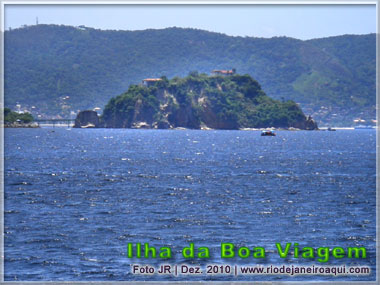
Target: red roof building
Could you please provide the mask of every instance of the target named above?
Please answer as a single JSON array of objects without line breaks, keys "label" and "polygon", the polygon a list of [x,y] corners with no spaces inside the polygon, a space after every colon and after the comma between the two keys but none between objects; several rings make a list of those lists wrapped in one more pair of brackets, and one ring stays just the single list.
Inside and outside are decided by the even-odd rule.
[{"label": "red roof building", "polygon": [[160,78],[147,78],[143,80],[142,79],[142,84],[145,86],[149,86],[156,82],[161,81],[163,80]]},{"label": "red roof building", "polygon": [[213,69],[212,74],[217,75],[231,75],[235,74],[236,70],[235,72],[235,69],[231,69],[233,70],[214,70]]}]

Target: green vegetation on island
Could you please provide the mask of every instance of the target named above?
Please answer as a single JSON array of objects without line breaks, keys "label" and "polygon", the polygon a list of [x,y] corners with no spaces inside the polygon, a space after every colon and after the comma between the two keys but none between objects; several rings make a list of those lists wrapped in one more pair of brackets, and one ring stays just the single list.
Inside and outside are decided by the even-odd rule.
[{"label": "green vegetation on island", "polygon": [[277,101],[267,96],[261,88],[260,84],[249,75],[240,75],[236,74],[225,76],[217,75],[213,76],[191,72],[186,78],[175,77],[169,81],[165,76],[154,79],[148,79],[139,85],[131,85],[128,91],[110,100],[105,107],[101,120],[103,126],[113,128],[158,128],[163,129],[179,127],[197,129],[203,128],[222,129],[257,128],[275,127],[280,128],[316,129],[317,127],[314,121],[306,117],[296,103],[292,101]]},{"label": "green vegetation on island", "polygon": [[158,77],[163,74],[171,78],[175,76],[187,76],[189,69],[207,73],[214,69],[235,68],[242,74],[248,74],[259,81],[265,91],[277,100],[292,100],[301,104],[302,110],[310,115],[323,125],[350,125],[357,117],[368,121],[376,117],[376,35],[347,35],[304,41],[286,37],[263,38],[227,36],[223,34],[194,29],[171,28],[154,30],[132,31],[101,30],[91,28],[50,25],[33,25],[5,32],[5,106],[13,108],[18,103],[35,115],[68,117],[72,112],[104,106],[108,100],[126,90],[130,84],[138,84],[143,77]]},{"label": "green vegetation on island", "polygon": [[12,123],[16,122],[25,123],[29,123],[33,122],[34,118],[33,117],[30,113],[19,113],[15,112],[8,108],[4,108],[4,122],[7,123]]},{"label": "green vegetation on island", "polygon": [[32,127],[32,124],[31,124],[34,120],[33,116],[29,113],[19,113],[15,112],[8,108],[4,108],[4,125],[7,127]]}]

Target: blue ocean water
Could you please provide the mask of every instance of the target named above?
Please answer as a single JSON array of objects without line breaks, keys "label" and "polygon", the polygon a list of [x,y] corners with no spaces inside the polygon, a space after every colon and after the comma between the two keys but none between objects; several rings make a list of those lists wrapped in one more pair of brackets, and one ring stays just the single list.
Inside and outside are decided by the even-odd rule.
[{"label": "blue ocean water", "polygon": [[[143,130],[119,129],[84,129],[43,128],[39,129],[5,129],[5,242],[5,280],[49,281],[68,280],[107,280],[112,281],[127,280],[288,280],[376,280],[376,132],[372,130],[339,130],[335,132],[278,131],[276,137],[261,137],[259,132],[249,131]],[[369,276],[306,276],[290,277],[282,275],[260,276],[155,276],[132,275],[129,268],[132,263],[158,265],[162,263],[177,264],[228,264],[360,265],[370,266],[372,271]],[[332,258],[327,264],[322,264],[315,259],[279,258],[275,246],[275,242],[299,243],[300,247],[364,247],[368,250],[366,259]],[[148,243],[158,248],[164,246],[172,248],[175,256],[170,260],[127,258],[127,243]],[[242,258],[221,259],[219,253],[221,241],[233,243],[238,247],[264,247],[267,252],[266,259]],[[193,242],[195,247],[208,246],[211,250],[211,258],[185,260],[179,251]]]}]

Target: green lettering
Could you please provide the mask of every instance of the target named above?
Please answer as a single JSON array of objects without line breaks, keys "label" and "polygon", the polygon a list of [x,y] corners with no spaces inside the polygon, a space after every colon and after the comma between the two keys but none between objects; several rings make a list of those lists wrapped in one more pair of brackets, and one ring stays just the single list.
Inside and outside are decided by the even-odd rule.
[{"label": "green lettering", "polygon": [[142,244],[138,243],[136,245],[136,256],[137,258],[141,258],[141,245]]},{"label": "green lettering", "polygon": [[159,253],[160,258],[171,258],[172,256],[171,249],[168,247],[161,247],[160,250],[160,255]]},{"label": "green lettering", "polygon": [[151,252],[152,256],[152,258],[156,258],[156,249],[153,247],[149,247],[149,243],[146,243],[144,244],[145,248],[144,252],[145,258],[149,258],[149,252]]},{"label": "green lettering", "polygon": [[317,249],[317,253],[320,258],[317,259],[318,261],[323,262],[327,262],[329,259],[329,248],[327,247],[322,247]]},{"label": "green lettering", "polygon": [[299,252],[298,243],[294,243],[294,257],[297,258],[299,257]]},{"label": "green lettering", "polygon": [[265,258],[265,249],[262,247],[256,247],[252,249],[254,250],[253,257],[256,258]]},{"label": "green lettering", "polygon": [[128,258],[132,258],[133,256],[133,250],[132,243],[128,243],[127,247],[128,249],[127,248],[128,254]]},{"label": "green lettering", "polygon": [[291,245],[291,243],[286,243],[286,246],[284,251],[283,251],[280,243],[276,243],[276,246],[279,254],[281,258],[286,258],[290,249]]},{"label": "green lettering", "polygon": [[332,250],[332,254],[335,258],[339,259],[344,257],[345,252],[343,248],[341,247],[337,247]]},{"label": "green lettering", "polygon": [[310,247],[305,247],[301,250],[303,251],[302,256],[304,258],[312,258],[316,257],[314,255],[314,249]]},{"label": "green lettering", "polygon": [[188,258],[194,258],[194,243],[190,243],[190,247],[185,247],[182,252],[183,257]]},{"label": "green lettering", "polygon": [[246,247],[243,247],[239,248],[238,252],[238,256],[242,258],[248,258],[250,254],[250,252],[248,248]]},{"label": "green lettering", "polygon": [[232,243],[222,243],[221,246],[221,258],[233,258],[235,255],[234,250],[233,252],[234,246]]},{"label": "green lettering", "polygon": [[361,259],[362,258],[366,258],[366,248],[362,247],[358,248],[354,247],[348,247],[348,257],[351,258],[352,258],[352,254],[354,251],[355,256],[353,257],[357,258],[361,258],[359,256],[359,251],[361,251],[362,255]]},{"label": "green lettering", "polygon": [[198,258],[208,258],[210,257],[209,253],[209,249],[206,247],[200,247],[199,249]]}]

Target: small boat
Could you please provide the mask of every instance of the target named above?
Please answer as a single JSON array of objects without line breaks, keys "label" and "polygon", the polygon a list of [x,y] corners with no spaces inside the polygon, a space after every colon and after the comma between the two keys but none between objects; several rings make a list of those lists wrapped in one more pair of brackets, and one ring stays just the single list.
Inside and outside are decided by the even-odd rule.
[{"label": "small boat", "polygon": [[275,132],[272,130],[264,130],[261,132],[261,136],[276,136]]},{"label": "small boat", "polygon": [[327,130],[330,131],[335,131],[337,130],[330,127],[329,126]]}]

